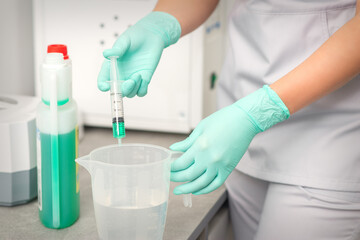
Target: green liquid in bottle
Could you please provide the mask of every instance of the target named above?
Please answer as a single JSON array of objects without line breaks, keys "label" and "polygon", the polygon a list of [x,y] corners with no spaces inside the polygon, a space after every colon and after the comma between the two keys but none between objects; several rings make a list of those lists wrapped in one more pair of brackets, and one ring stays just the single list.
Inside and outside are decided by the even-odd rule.
[{"label": "green liquid in bottle", "polygon": [[77,136],[75,128],[74,130],[68,133],[58,135],[59,161],[59,165],[60,209],[60,226],[54,226],[53,222],[52,178],[51,142],[51,135],[49,134],[40,133],[41,149],[41,207],[39,213],[40,219],[45,226],[51,228],[64,228],[73,224],[79,218],[79,196],[78,173],[78,167],[75,161],[77,154]]}]

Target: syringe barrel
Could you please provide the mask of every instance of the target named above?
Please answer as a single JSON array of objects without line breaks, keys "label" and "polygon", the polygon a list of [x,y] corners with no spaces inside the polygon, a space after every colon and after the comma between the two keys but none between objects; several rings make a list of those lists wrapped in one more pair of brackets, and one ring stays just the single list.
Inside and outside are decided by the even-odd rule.
[{"label": "syringe barrel", "polygon": [[117,58],[115,57],[110,57],[110,93],[112,118],[113,136],[116,138],[121,138],[125,136],[124,116],[123,103],[121,87],[121,85],[123,81],[119,79],[119,76],[117,66]]},{"label": "syringe barrel", "polygon": [[110,82],[111,86],[110,94],[111,100],[112,118],[112,122],[124,122],[124,117],[123,104],[121,90],[121,81],[112,81]]},{"label": "syringe barrel", "polygon": [[112,120],[113,136],[116,138],[121,138],[125,137],[124,113],[123,108],[123,104],[121,90],[121,81],[112,81],[111,83],[110,81],[111,87],[110,92],[111,104]]}]

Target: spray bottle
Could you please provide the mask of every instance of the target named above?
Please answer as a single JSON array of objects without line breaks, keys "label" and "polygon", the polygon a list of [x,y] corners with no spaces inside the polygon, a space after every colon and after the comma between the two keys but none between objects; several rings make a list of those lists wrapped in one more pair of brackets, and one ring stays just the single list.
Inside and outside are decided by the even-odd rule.
[{"label": "spray bottle", "polygon": [[67,59],[67,55],[66,46],[62,45],[61,50],[51,51],[46,55],[45,60],[41,67],[41,102],[38,107],[37,112],[37,120],[38,158],[37,162],[38,170],[38,192],[39,214],[40,220],[46,227],[59,229],[67,227],[73,224],[79,218],[79,197],[78,166],[75,160],[78,156],[77,106],[72,97],[71,61]]}]

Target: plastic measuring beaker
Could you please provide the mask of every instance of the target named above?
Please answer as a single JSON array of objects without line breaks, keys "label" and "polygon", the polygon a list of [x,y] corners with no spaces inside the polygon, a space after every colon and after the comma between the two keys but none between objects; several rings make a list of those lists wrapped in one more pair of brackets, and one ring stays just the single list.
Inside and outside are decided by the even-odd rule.
[{"label": "plastic measuring beaker", "polygon": [[174,152],[158,146],[142,144],[124,144],[120,145],[113,145],[107,146],[93,150],[89,155],[76,159],[76,162],[85,167],[90,173],[92,181],[92,187],[96,221],[99,235],[101,239],[124,239],[129,240],[133,239],[146,240],[162,239],[165,224],[170,182],[170,168],[171,160],[179,157],[183,153]]}]

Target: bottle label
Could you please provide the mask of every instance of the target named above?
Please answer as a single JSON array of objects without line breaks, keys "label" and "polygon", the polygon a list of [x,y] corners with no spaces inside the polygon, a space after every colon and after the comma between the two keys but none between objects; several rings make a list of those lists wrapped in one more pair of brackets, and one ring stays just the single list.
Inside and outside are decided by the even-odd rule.
[{"label": "bottle label", "polygon": [[[78,124],[75,129],[75,158],[78,158],[78,152],[79,136],[79,129]],[[74,163],[76,164],[76,193],[79,193],[79,167],[78,163]]]},{"label": "bottle label", "polygon": [[41,138],[39,129],[37,128],[36,132],[37,144],[37,172],[38,190],[38,207],[41,212],[42,210],[42,186],[41,169]]}]

